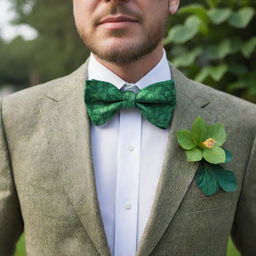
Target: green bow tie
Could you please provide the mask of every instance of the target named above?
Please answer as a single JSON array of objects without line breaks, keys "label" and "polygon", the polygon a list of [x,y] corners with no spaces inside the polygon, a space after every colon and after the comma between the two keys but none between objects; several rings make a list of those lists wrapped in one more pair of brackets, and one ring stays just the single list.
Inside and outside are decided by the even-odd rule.
[{"label": "green bow tie", "polygon": [[130,91],[122,91],[113,85],[107,82],[95,80],[87,80],[86,83],[85,94],[84,98],[88,114],[91,120],[94,125],[99,125],[103,124],[107,121],[123,107],[126,108],[137,108],[145,118],[153,124],[162,129],[166,129],[171,121],[176,101],[176,92],[173,80],[168,80],[150,85],[141,90],[137,93]]}]

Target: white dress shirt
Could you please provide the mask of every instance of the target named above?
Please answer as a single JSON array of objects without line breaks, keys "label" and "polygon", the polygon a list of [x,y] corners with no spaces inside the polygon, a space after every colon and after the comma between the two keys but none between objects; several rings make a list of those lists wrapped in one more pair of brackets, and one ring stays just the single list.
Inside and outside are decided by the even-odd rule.
[{"label": "white dress shirt", "polygon": [[[99,126],[91,125],[91,139],[93,163],[94,167],[98,200],[110,251],[113,256],[135,256],[139,241],[143,233],[149,217],[161,171],[164,156],[166,148],[169,129],[163,130],[153,125],[144,118],[137,109],[123,108],[105,124]],[[141,79],[134,85],[128,84],[114,73],[98,62],[92,53],[89,60],[88,73],[89,79],[94,79],[106,81],[111,83],[119,89],[137,91],[142,89],[149,85],[154,83],[171,79],[170,71],[166,55],[164,50],[163,56],[159,63]]]}]

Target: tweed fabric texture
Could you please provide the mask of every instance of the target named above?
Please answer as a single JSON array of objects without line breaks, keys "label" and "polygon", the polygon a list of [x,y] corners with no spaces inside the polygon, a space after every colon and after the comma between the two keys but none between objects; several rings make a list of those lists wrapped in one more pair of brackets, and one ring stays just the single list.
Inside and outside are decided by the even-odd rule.
[{"label": "tweed fabric texture", "polygon": [[[40,85],[20,91],[1,99],[0,148],[0,256],[11,256],[16,242],[24,228],[27,256],[111,256],[105,235],[96,192],[90,141],[90,121],[86,111],[83,97],[84,89],[84,82],[87,77],[87,63],[68,76]],[[228,237],[230,233],[243,256],[256,256],[256,250],[256,129],[256,105],[188,79],[170,64],[172,75],[176,85],[177,100],[170,129],[167,147],[154,201],[149,219],[139,245],[136,256],[225,256]],[[221,191],[212,196],[204,196],[195,184],[195,175],[198,163],[187,162],[184,152],[178,145],[175,136],[177,130],[190,128],[193,121],[199,115],[209,123],[223,123],[229,136],[224,146],[233,153],[234,160],[224,165],[225,169],[234,171],[238,181],[238,191],[230,193]]]}]

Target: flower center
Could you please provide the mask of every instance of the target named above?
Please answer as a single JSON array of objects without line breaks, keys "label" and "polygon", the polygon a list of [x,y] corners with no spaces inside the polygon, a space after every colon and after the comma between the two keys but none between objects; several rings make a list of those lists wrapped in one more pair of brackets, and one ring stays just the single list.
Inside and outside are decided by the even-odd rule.
[{"label": "flower center", "polygon": [[203,142],[202,143],[203,147],[211,149],[212,148],[215,146],[216,142],[213,138],[209,138]]}]

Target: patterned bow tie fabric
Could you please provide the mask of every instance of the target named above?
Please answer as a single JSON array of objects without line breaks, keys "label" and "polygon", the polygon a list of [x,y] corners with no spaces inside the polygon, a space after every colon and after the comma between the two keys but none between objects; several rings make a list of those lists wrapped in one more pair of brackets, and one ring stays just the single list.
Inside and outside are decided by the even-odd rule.
[{"label": "patterned bow tie fabric", "polygon": [[169,80],[152,84],[148,86],[136,93],[132,91],[122,91],[120,90],[112,84],[104,81],[94,80],[88,80],[86,81],[84,98],[88,114],[91,120],[94,125],[101,125],[105,123],[122,108],[137,108],[146,119],[153,124],[162,129],[167,129],[171,121],[176,102],[176,92],[174,82],[173,80]]}]

